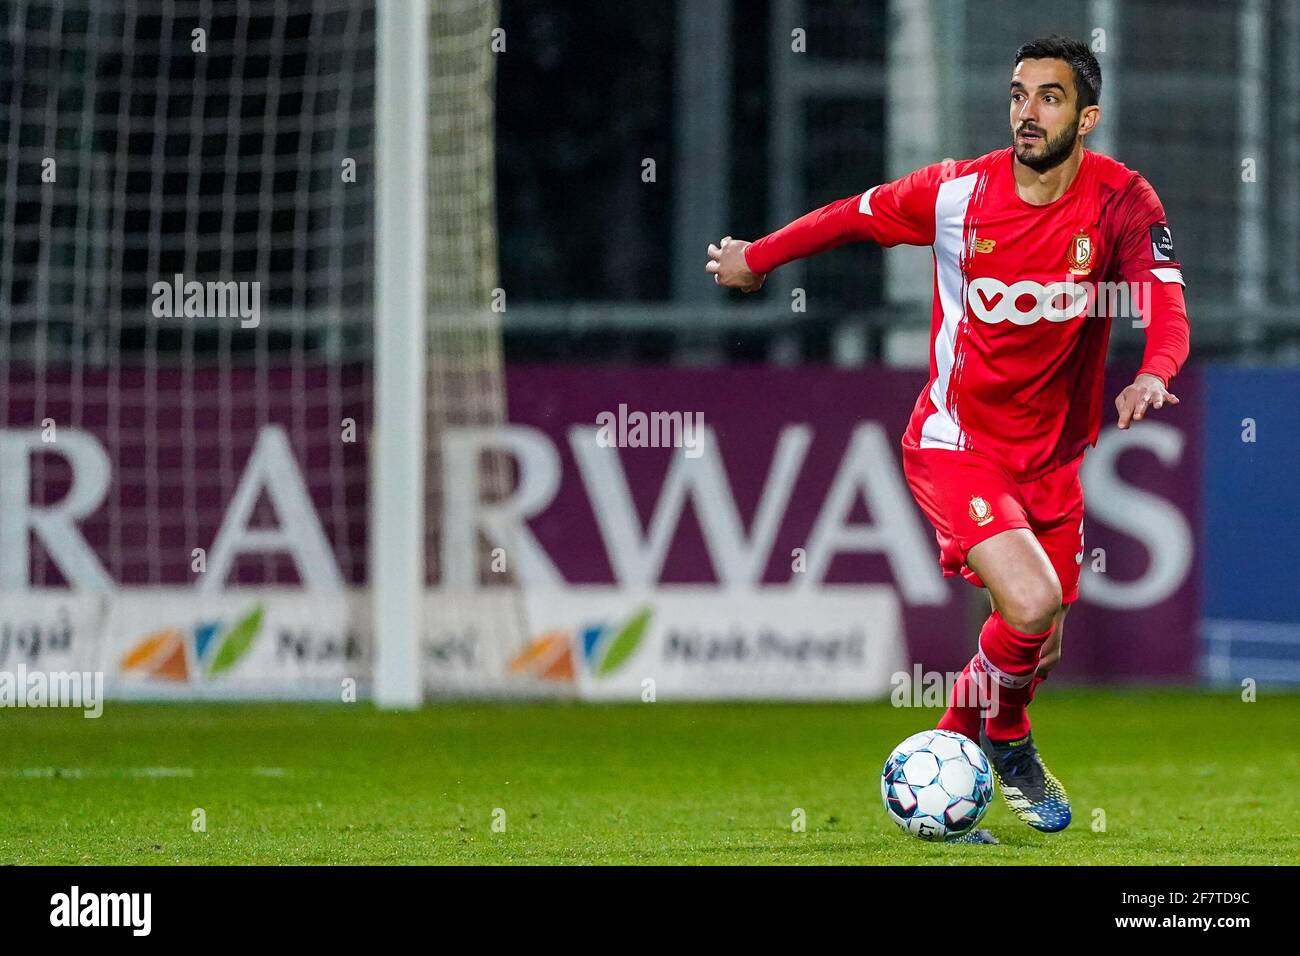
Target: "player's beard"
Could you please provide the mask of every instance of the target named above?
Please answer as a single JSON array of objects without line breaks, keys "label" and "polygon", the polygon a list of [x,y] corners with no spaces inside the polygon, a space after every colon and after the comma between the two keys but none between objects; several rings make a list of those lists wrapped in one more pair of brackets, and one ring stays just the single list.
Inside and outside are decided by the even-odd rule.
[{"label": "player's beard", "polygon": [[1039,173],[1044,173],[1063,163],[1072,153],[1078,136],[1077,125],[1069,124],[1054,138],[1044,140],[1045,146],[1041,154],[1033,155],[1019,145],[1017,132],[1013,132],[1013,148],[1017,158],[1022,164]]}]

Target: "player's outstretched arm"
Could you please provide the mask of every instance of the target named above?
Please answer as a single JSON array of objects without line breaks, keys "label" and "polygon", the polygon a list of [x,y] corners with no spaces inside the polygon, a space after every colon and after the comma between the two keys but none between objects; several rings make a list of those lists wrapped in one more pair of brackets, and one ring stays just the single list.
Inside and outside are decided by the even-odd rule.
[{"label": "player's outstretched arm", "polygon": [[850,242],[868,240],[887,246],[901,244],[928,245],[934,242],[934,205],[936,192],[944,174],[938,163],[859,194],[839,199],[804,215],[776,231],[751,242],[726,237],[717,245],[710,245],[706,269],[719,285],[752,293],[762,286],[764,275],[789,262],[816,255]]},{"label": "player's outstretched arm", "polygon": [[1142,319],[1146,337],[1143,360],[1135,379],[1115,399],[1119,428],[1126,429],[1134,422],[1142,420],[1149,410],[1179,403],[1177,398],[1167,387],[1189,356],[1190,330],[1183,288],[1183,278],[1163,208],[1151,185],[1139,176],[1134,179],[1119,212],[1130,225],[1120,240],[1120,275],[1128,282],[1141,284],[1147,291]]},{"label": "player's outstretched arm", "polygon": [[[1189,353],[1190,330],[1182,288],[1178,282],[1154,278],[1147,282],[1149,290],[1147,308],[1144,320],[1147,342],[1142,365],[1133,383],[1125,388],[1116,398],[1115,403],[1119,413],[1118,426],[1123,429],[1144,418],[1148,410],[1179,403],[1177,397],[1168,390],[1168,384],[1183,365]],[[1154,271],[1177,272],[1181,282],[1181,271],[1161,269]],[[1141,275],[1152,275],[1152,270],[1147,270]]]}]

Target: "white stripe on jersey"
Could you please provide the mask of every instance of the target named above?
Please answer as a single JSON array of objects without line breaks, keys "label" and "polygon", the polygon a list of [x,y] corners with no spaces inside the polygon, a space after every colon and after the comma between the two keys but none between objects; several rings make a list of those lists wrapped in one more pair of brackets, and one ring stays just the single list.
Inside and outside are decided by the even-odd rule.
[{"label": "white stripe on jersey", "polygon": [[979,174],[973,173],[940,183],[935,206],[935,240],[933,246],[937,284],[943,316],[942,324],[933,344],[936,366],[936,377],[930,391],[930,399],[937,410],[926,418],[921,431],[920,448],[934,447],[958,450],[963,446],[961,429],[947,406],[947,398],[955,357],[955,342],[957,330],[965,315],[964,279],[962,272],[963,243],[967,210]]},{"label": "white stripe on jersey", "polygon": [[870,205],[870,197],[880,186],[874,186],[862,195],[858,206],[859,212],[868,215],[874,215]]},{"label": "white stripe on jersey", "polygon": [[1151,268],[1152,275],[1162,283],[1176,283],[1186,286],[1180,269],[1171,267]]}]

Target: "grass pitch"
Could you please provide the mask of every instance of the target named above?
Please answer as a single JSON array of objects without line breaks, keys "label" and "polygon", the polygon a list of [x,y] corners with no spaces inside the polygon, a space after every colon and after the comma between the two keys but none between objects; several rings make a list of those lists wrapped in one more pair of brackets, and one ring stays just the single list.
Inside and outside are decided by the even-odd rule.
[{"label": "grass pitch", "polygon": [[[893,827],[880,804],[878,772],[890,749],[910,733],[933,725],[939,711],[860,705],[627,704],[439,705],[408,714],[382,714],[364,705],[182,705],[109,703],[98,721],[60,710],[0,710],[0,864],[320,864],[429,863],[512,864],[909,864],[913,863],[1266,864],[1300,862],[1293,796],[1300,788],[1300,697],[1262,694],[1259,702],[1195,691],[1089,691],[1056,687],[1034,704],[1035,733],[1046,759],[1070,791],[1076,820],[1060,835],[1040,835],[1016,821],[999,799],[983,822],[1004,842],[1001,846],[943,846],[918,842]],[[806,832],[791,829],[799,809],[806,813]]]}]

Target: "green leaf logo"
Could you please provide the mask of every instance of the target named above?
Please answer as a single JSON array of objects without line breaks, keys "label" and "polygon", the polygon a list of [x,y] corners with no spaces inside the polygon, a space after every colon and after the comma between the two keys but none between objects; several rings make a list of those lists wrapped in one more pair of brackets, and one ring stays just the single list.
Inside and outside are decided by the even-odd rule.
[{"label": "green leaf logo", "polygon": [[209,676],[214,676],[232,668],[247,652],[260,630],[263,618],[263,607],[259,604],[247,615],[235,624],[227,634],[209,668]]},{"label": "green leaf logo", "polygon": [[647,607],[642,609],[609,641],[607,651],[603,656],[596,671],[597,675],[605,675],[612,672],[630,658],[640,644],[651,617],[651,609]]}]

